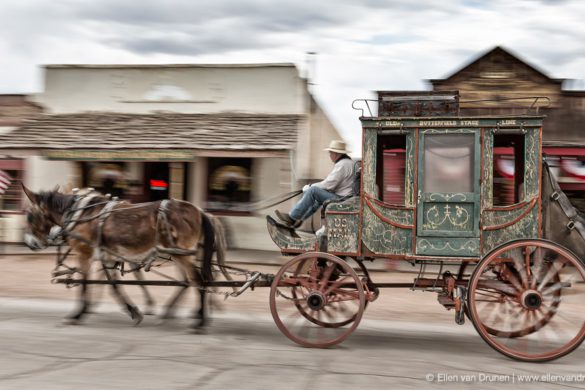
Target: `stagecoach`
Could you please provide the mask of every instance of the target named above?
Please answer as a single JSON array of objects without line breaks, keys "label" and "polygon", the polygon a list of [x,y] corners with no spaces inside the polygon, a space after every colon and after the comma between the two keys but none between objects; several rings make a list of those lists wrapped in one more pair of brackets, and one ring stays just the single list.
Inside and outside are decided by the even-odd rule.
[{"label": "stagecoach", "polygon": [[[537,115],[468,117],[459,115],[458,94],[438,94],[419,96],[381,95],[377,103],[379,116],[361,115],[363,135],[360,195],[326,206],[323,212],[324,228],[316,234],[293,232],[268,216],[268,231],[283,253],[296,256],[280,269],[273,282],[270,297],[271,312],[278,327],[290,339],[304,346],[323,347],[339,343],[351,334],[357,326],[368,303],[375,301],[382,287],[398,287],[437,292],[439,304],[453,310],[455,323],[462,324],[469,318],[482,338],[494,349],[515,359],[529,361],[546,361],[565,355],[579,346],[585,336],[585,270],[582,261],[584,230],[580,213],[571,207],[543,161],[542,150],[543,117]],[[363,262],[374,259],[409,262],[421,270],[411,283],[378,283],[371,278]],[[501,178],[493,162],[505,153],[513,167],[513,177]]]},{"label": "stagecoach", "polygon": [[[207,280],[200,289],[207,290],[230,286],[238,291],[224,293],[236,297],[249,287],[270,287],[270,309],[277,327],[292,341],[307,347],[329,347],[342,342],[357,328],[366,308],[373,306],[382,288],[403,288],[436,292],[440,304],[454,312],[454,322],[462,325],[467,317],[481,336],[492,348],[512,358],[525,361],[548,361],[565,355],[579,346],[585,337],[585,268],[583,264],[585,227],[582,215],[572,207],[550,173],[541,153],[543,118],[537,114],[513,116],[462,116],[457,94],[430,93],[425,95],[380,95],[377,116],[362,114],[362,159],[357,177],[359,189],[354,196],[327,204],[322,211],[323,228],[315,233],[293,230],[267,215],[267,232],[283,254],[292,256],[275,275],[236,269],[220,263],[218,268],[246,276],[244,280]],[[365,263],[376,260],[407,262],[419,268],[419,272],[410,283],[380,283],[370,275]],[[185,281],[155,280],[89,280],[72,277],[68,270],[54,273],[54,282],[69,284],[124,284],[189,286]],[[165,249],[153,243],[153,250],[143,262],[134,262],[133,269],[150,269],[157,261],[194,255],[196,249],[170,247],[170,235]],[[175,202],[148,205],[157,226],[166,226],[166,212]],[[502,178],[493,162],[505,154],[514,169],[511,177]],[[100,223],[107,224],[118,209],[111,208],[98,214]],[[109,250],[107,254],[119,264],[127,259]],[[59,267],[65,264],[65,254],[58,259]],[[170,230],[165,228],[161,237],[167,237]],[[142,206],[125,206],[127,210]],[[99,242],[91,247],[102,248]]]}]

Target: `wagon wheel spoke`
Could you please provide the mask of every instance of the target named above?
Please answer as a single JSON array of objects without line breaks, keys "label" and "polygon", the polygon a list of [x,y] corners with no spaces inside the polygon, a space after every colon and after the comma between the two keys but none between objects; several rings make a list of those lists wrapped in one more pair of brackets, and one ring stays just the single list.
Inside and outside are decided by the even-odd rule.
[{"label": "wagon wheel spoke", "polygon": [[500,300],[496,300],[480,299],[476,299],[476,302],[493,303],[500,303]]},{"label": "wagon wheel spoke", "polygon": [[551,295],[556,292],[560,291],[562,288],[566,287],[568,282],[561,282],[559,281],[542,290],[541,293],[546,296],[547,295]]},{"label": "wagon wheel spoke", "polygon": [[[517,291],[521,291],[524,289],[524,285],[523,280],[522,282],[522,276],[519,277],[521,278],[519,281],[518,279],[510,270],[506,275],[506,280],[508,280],[516,290]],[[513,260],[515,266],[517,267],[518,262],[519,263],[517,259],[513,258],[512,257],[512,262]]]},{"label": "wagon wheel spoke", "polygon": [[520,291],[526,289],[528,285],[528,281],[527,274],[525,266],[525,261],[528,250],[527,248],[519,248],[510,252],[513,265],[509,271],[512,272],[516,272],[519,277],[519,281],[514,274],[514,279],[519,282],[519,286],[516,287]]},{"label": "wagon wheel spoke", "polygon": [[337,290],[334,297],[329,295],[329,301],[332,302],[343,302],[355,300],[359,299],[359,294],[357,293],[358,292]]},{"label": "wagon wheel spoke", "polygon": [[331,292],[335,290],[337,292],[341,290],[340,287],[341,286],[349,279],[350,279],[350,276],[346,276],[341,279],[336,281],[329,286],[324,292],[325,295],[329,295]]},{"label": "wagon wheel spoke", "polygon": [[494,298],[498,301],[500,302],[501,298],[506,298],[507,296],[496,290],[494,291],[481,289],[483,290],[477,290],[477,295]]},{"label": "wagon wheel spoke", "polygon": [[[334,314],[332,313],[330,308],[326,306],[321,311],[327,319],[332,320],[334,319]],[[330,320],[329,322],[331,322]]]},{"label": "wagon wheel spoke", "polygon": [[544,256],[543,252],[544,252],[542,248],[538,247],[534,254],[534,267],[530,285],[530,288],[536,289],[537,283],[540,278],[542,273],[544,269]]},{"label": "wagon wheel spoke", "polygon": [[544,305],[540,308],[539,308],[538,312],[542,317],[544,319],[549,319],[556,314],[556,306],[548,306]]},{"label": "wagon wheel spoke", "polygon": [[[485,322],[490,323],[496,323],[499,321],[494,321],[495,318],[495,320],[499,320],[501,319],[500,314],[501,306],[497,304],[493,303],[495,304],[484,305]],[[486,310],[486,306],[490,307],[489,311]]]},{"label": "wagon wheel spoke", "polygon": [[319,275],[320,271],[318,264],[316,260],[314,260],[312,264],[312,271],[310,275],[310,279],[312,282],[311,288],[313,289],[317,289],[320,281]]},{"label": "wagon wheel spoke", "polygon": [[551,264],[550,268],[538,285],[537,290],[542,291],[543,287],[550,281],[552,277],[559,274],[561,269],[565,266],[564,262],[557,260]]},{"label": "wagon wheel spoke", "polygon": [[337,268],[337,264],[333,263],[331,263],[325,270],[322,276],[320,281],[321,281],[319,289],[323,293],[326,287],[329,282],[334,270]]}]

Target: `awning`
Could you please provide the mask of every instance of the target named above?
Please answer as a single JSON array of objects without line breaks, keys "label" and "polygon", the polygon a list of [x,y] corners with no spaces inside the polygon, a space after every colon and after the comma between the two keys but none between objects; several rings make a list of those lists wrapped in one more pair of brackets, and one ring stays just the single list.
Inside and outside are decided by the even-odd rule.
[{"label": "awning", "polygon": [[[130,114],[104,112],[94,113],[48,115],[44,114],[24,121],[22,127],[0,135],[0,150],[20,149],[56,151],[75,151],[71,154],[62,154],[60,158],[70,158],[84,154],[86,158],[92,158],[99,151],[113,152],[127,150],[114,157],[130,158],[138,151],[152,152],[157,151],[172,151],[177,153],[166,152],[162,155],[172,160],[189,158],[188,151],[197,151],[198,155],[220,151],[288,151],[296,147],[299,122],[305,118],[301,115],[275,115],[228,113],[216,114],[182,114],[178,113]],[[56,158],[57,154],[52,154],[52,158]]]}]

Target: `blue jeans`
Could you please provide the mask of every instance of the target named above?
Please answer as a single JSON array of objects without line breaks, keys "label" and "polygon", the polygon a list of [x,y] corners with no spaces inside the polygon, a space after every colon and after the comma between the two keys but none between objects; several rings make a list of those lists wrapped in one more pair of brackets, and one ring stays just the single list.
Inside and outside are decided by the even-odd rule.
[{"label": "blue jeans", "polygon": [[321,188],[313,186],[311,186],[303,195],[300,201],[292,209],[288,215],[295,220],[305,220],[318,210],[325,201],[339,199],[339,196]]}]

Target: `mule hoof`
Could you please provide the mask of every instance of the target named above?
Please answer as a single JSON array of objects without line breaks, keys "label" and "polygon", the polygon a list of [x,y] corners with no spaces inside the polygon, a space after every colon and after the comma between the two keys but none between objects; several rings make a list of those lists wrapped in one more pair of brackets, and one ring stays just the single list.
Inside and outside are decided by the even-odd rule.
[{"label": "mule hoof", "polygon": [[175,313],[171,311],[167,311],[159,317],[162,320],[167,320],[176,318]]},{"label": "mule hoof", "polygon": [[190,331],[192,334],[201,335],[206,335],[208,332],[206,327],[198,326],[193,326]]},{"label": "mule hoof", "polygon": [[130,312],[131,317],[133,321],[133,325],[135,326],[139,325],[142,321],[144,317],[141,312],[137,309],[135,309]]},{"label": "mule hoof", "polygon": [[160,326],[165,324],[166,323],[166,319],[162,317],[157,317],[154,321],[154,325],[156,326]]},{"label": "mule hoof", "polygon": [[144,317],[140,314],[140,315],[135,316],[132,318],[133,322],[133,326],[138,326],[142,321]]},{"label": "mule hoof", "polygon": [[62,320],[62,324],[65,325],[79,325],[81,324],[81,320],[77,318],[65,318]]},{"label": "mule hoof", "polygon": [[203,329],[207,326],[208,322],[208,318],[206,317],[204,318],[200,318],[194,322],[191,326],[191,329],[196,330]]}]

